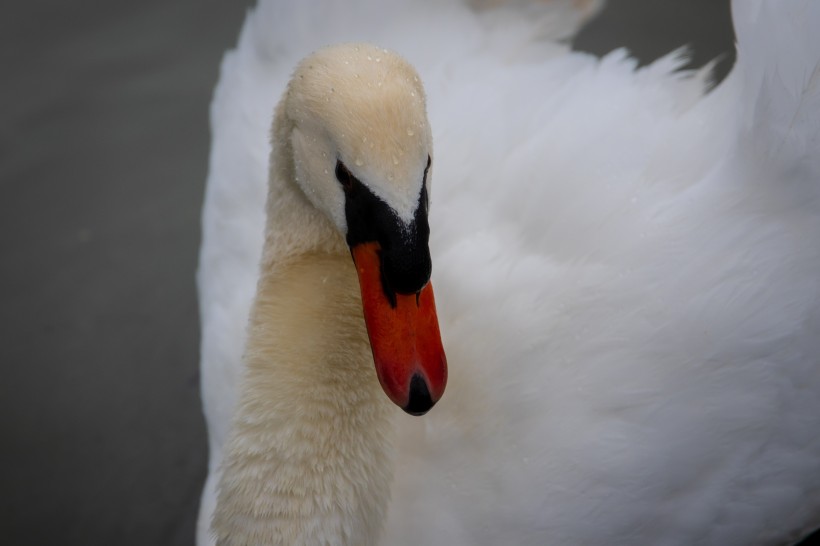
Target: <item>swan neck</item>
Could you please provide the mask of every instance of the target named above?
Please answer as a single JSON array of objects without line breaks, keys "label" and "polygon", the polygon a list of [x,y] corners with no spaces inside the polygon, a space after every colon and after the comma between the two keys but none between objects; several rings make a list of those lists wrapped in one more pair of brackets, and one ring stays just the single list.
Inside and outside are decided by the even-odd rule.
[{"label": "swan neck", "polygon": [[378,384],[362,314],[356,274],[349,257],[323,253],[304,255],[263,276],[251,316],[244,381],[224,464],[214,524],[219,546],[254,544],[375,544],[383,528],[392,477],[391,405]]},{"label": "swan neck", "polygon": [[314,544],[375,545],[384,524],[392,475],[392,449],[390,416],[396,412],[378,383],[364,320],[357,275],[347,247],[333,226],[311,206],[294,182],[288,153],[287,126],[278,114],[275,125],[266,242],[256,296],[251,312],[240,395],[223,463],[216,510],[212,526],[219,546],[258,544]]}]

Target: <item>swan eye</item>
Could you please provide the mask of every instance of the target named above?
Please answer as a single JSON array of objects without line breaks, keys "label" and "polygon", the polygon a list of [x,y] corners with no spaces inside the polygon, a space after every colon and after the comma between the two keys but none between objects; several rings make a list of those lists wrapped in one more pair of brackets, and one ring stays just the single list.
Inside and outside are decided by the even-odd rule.
[{"label": "swan eye", "polygon": [[339,159],[337,162],[335,172],[336,177],[339,182],[343,188],[347,192],[353,189],[354,182],[356,179],[343,163]]},{"label": "swan eye", "polygon": [[431,158],[428,154],[428,159],[427,164],[424,170],[422,188],[422,193],[424,204],[426,209],[429,209],[429,195],[427,191],[427,183],[428,173],[431,166]]}]

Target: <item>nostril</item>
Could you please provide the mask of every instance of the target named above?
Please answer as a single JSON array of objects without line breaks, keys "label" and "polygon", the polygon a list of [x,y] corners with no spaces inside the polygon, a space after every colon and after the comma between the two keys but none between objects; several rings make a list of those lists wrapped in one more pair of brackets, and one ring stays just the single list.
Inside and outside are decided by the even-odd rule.
[{"label": "nostril", "polygon": [[409,391],[409,398],[408,403],[403,409],[408,413],[415,416],[423,415],[431,409],[435,403],[432,399],[426,381],[418,374],[414,374],[410,382]]}]

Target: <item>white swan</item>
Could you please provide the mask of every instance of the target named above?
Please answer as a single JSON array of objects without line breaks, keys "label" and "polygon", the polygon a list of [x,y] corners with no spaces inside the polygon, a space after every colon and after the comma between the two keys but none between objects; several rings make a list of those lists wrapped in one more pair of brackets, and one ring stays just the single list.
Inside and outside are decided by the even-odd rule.
[{"label": "white swan", "polygon": [[[619,51],[599,61],[542,39],[575,13],[565,5],[477,11],[456,2],[358,3],[355,7],[315,1],[286,7],[263,2],[247,21],[237,49],[226,57],[212,112],[214,139],[204,213],[199,283],[203,333],[202,384],[212,457],[200,515],[198,544],[212,544],[211,515],[218,544],[783,544],[820,525],[820,153],[820,34],[820,4],[812,1],[767,2],[749,0],[733,4],[739,61],[725,82],[701,98],[702,80],[673,73],[679,62],[672,55],[641,71]],[[362,315],[362,296],[345,235],[361,270],[375,241],[406,245],[411,258],[385,281],[413,291],[426,281],[422,187],[432,190],[430,250],[442,338],[450,368],[446,391],[437,347],[424,359],[389,363],[392,357],[415,346],[400,335],[371,350]],[[323,49],[300,64],[276,113],[268,206],[267,137],[271,113],[299,56],[325,43],[366,39],[404,52],[419,70],[429,97],[428,125],[422,88],[412,68],[393,53],[367,45]],[[378,271],[361,289],[380,308],[365,310],[373,324],[389,314]],[[405,416],[384,393],[420,412],[441,396],[434,410],[421,418]],[[394,237],[415,220],[411,238]],[[379,387],[373,353],[386,389]]]}]

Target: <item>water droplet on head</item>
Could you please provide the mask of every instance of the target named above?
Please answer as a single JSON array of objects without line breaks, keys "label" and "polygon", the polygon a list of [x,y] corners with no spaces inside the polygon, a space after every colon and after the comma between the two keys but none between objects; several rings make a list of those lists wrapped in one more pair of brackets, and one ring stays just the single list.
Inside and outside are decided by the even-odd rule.
[{"label": "water droplet on head", "polygon": [[355,164],[358,166],[362,166],[364,165],[364,161],[360,158],[356,158],[355,160]]},{"label": "water droplet on head", "polygon": [[372,61],[373,59],[369,54],[367,57],[367,60]]},{"label": "water droplet on head", "polygon": [[328,174],[328,169],[324,169],[324,174]]},{"label": "water droplet on head", "polygon": [[397,157],[393,156],[392,160],[394,165],[398,165],[399,163],[399,161]]},{"label": "water droplet on head", "polygon": [[411,91],[410,93],[411,97],[415,97],[416,95],[414,91]]},{"label": "water droplet on head", "polygon": [[379,57],[378,57],[374,60],[378,63],[382,62],[381,61],[381,58]]},{"label": "water droplet on head", "polygon": [[408,136],[414,136],[415,133],[413,129],[412,128],[408,128],[406,132]]}]

